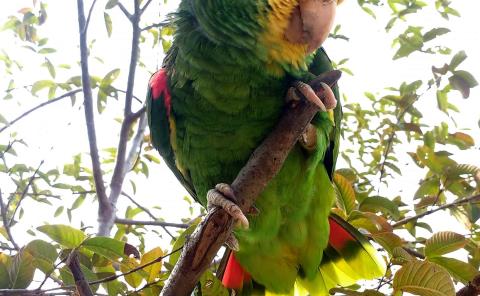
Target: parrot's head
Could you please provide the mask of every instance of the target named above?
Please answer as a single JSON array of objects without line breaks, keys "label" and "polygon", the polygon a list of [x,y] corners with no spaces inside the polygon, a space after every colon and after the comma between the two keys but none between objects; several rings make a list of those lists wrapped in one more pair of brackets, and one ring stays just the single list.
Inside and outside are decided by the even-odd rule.
[{"label": "parrot's head", "polygon": [[268,49],[269,55],[269,59],[271,64],[291,65],[295,68],[305,68],[305,57],[318,49],[327,38],[333,25],[337,6],[342,0],[256,0],[266,4],[267,8],[263,22],[264,30],[261,36],[262,44]]}]

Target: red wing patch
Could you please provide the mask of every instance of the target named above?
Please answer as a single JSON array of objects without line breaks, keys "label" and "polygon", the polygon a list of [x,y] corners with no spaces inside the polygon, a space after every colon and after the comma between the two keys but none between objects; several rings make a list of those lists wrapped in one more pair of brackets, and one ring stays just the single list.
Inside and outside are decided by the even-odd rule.
[{"label": "red wing patch", "polygon": [[239,263],[234,256],[233,251],[229,257],[227,265],[222,280],[223,285],[227,288],[234,289],[239,289],[243,287],[243,283],[249,281],[251,278],[249,273],[243,269]]},{"label": "red wing patch", "polygon": [[162,68],[154,74],[151,78],[149,82],[149,87],[150,85],[153,100],[159,99],[162,95],[164,100],[164,104],[167,111],[167,116],[170,116],[171,104],[171,96],[170,92],[168,88],[168,78],[166,69]]},{"label": "red wing patch", "polygon": [[355,238],[345,229],[336,221],[332,218],[330,217],[329,219],[330,227],[329,244],[336,249],[341,249],[350,241],[355,241]]}]

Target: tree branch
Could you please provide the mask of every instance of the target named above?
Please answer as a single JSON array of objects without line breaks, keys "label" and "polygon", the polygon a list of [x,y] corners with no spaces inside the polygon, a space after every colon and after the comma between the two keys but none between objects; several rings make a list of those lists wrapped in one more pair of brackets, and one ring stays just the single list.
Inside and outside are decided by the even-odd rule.
[{"label": "tree branch", "polygon": [[169,22],[167,21],[163,22],[161,22],[150,25],[145,27],[141,29],[141,31],[145,31],[153,28],[162,28],[169,25]]},{"label": "tree branch", "polygon": [[[40,168],[44,162],[44,160],[42,160],[35,171],[29,179],[29,180],[20,197],[18,203],[17,203],[9,222],[9,225],[7,226],[11,227],[13,223],[14,219],[15,216],[17,211],[20,206],[21,203],[25,197],[37,174]],[[7,209],[8,211],[8,206]]]},{"label": "tree branch", "polygon": [[80,43],[81,67],[82,85],[84,96],[84,106],[89,145],[92,164],[95,186],[99,202],[99,213],[98,215],[100,220],[105,216],[111,216],[114,210],[108,199],[103,179],[103,174],[101,168],[97,144],[93,108],[93,99],[88,64],[87,30],[83,31],[85,24],[84,5],[83,0],[77,0]]},{"label": "tree branch", "polygon": [[151,4],[152,0],[148,0],[142,8],[141,7],[140,14],[143,14],[150,4]]},{"label": "tree branch", "polygon": [[85,25],[83,29],[84,34],[87,31],[90,21],[93,10],[95,5],[97,1],[98,0],[94,0],[90,7],[87,18]]},{"label": "tree branch", "polygon": [[[251,207],[257,197],[281,168],[289,152],[314,116],[319,110],[317,106],[306,100],[302,100],[293,108],[288,108],[274,129],[253,153],[247,163],[239,173],[231,185],[235,193],[239,207],[245,212]],[[222,246],[233,228],[232,218],[222,209],[216,208],[209,212],[197,228],[185,245],[181,255],[162,291],[162,296],[180,296],[189,295],[200,277],[210,264],[221,246]],[[341,76],[341,71],[331,71],[318,77],[309,84],[317,91],[323,91],[320,81],[332,86]]]},{"label": "tree branch", "polygon": [[154,226],[169,227],[184,228],[188,228],[189,226],[188,224],[180,223],[163,222],[159,221],[149,221],[133,220],[120,218],[116,218],[114,222],[118,224],[131,225],[143,225],[141,226],[147,225]]},{"label": "tree branch", "polygon": [[80,264],[78,256],[78,251],[74,250],[69,256],[67,261],[67,265],[71,271],[74,278],[77,291],[80,296],[93,296],[93,294],[90,288],[89,284],[85,278],[84,274],[81,270]]},{"label": "tree branch", "polygon": [[[140,116],[138,124],[137,131],[132,141],[131,147],[125,161],[124,174],[125,175],[132,169],[135,163],[135,159],[137,158],[139,147],[141,150],[141,146],[143,142],[144,134],[147,124],[146,112],[138,113],[132,113]],[[146,110],[143,108],[141,109],[144,111]]]},{"label": "tree branch", "polygon": [[44,102],[30,109],[14,119],[0,129],[0,133],[10,127],[18,121],[20,120],[34,111],[43,107],[61,100],[65,98],[73,95],[81,91],[81,89],[77,89],[68,92],[60,96],[50,100]]},{"label": "tree branch", "polygon": [[[122,193],[120,193],[126,197],[139,208],[141,209],[155,221],[157,220],[157,217],[151,213],[151,211],[137,202],[129,195],[122,191]],[[176,237],[170,233],[166,226],[161,226],[166,233],[173,239]]]},{"label": "tree branch", "polygon": [[118,2],[117,4],[118,6],[122,11],[127,18],[131,21],[132,21],[132,16],[125,7],[124,7],[122,3]]},{"label": "tree branch", "polygon": [[[131,52],[127,86],[125,98],[124,115],[124,120],[121,127],[119,141],[117,149],[117,156],[112,178],[110,184],[110,193],[108,199],[113,209],[112,211],[104,214],[99,218],[100,221],[98,235],[108,236],[114,224],[115,218],[115,207],[119,197],[130,160],[126,157],[127,151],[127,145],[130,129],[137,116],[143,113],[132,113],[132,104],[135,73],[138,60],[140,31],[139,25],[140,15],[140,5],[139,0],[134,0],[134,13],[131,17],[132,31]],[[135,146],[141,143],[142,139],[132,142],[132,150],[139,148]],[[139,130],[142,127],[139,121]]]},{"label": "tree branch", "polygon": [[18,245],[17,245],[11,232],[9,223],[7,221],[7,210],[4,203],[3,202],[2,193],[0,189],[0,213],[2,217],[2,221],[6,232],[10,242],[13,246],[15,251],[20,249]]},{"label": "tree branch", "polygon": [[418,219],[423,217],[434,213],[438,211],[455,207],[472,202],[480,201],[480,195],[476,195],[466,198],[457,200],[451,203],[440,206],[438,208],[429,210],[425,212],[412,217],[409,217],[399,221],[392,225],[393,228],[397,228],[412,221],[418,220]]}]

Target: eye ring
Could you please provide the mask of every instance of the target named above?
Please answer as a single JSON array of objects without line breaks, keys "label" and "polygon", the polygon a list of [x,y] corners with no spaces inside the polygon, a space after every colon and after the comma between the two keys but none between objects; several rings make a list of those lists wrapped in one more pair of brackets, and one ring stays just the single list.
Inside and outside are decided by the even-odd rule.
[{"label": "eye ring", "polygon": [[322,6],[326,6],[331,4],[332,2],[336,2],[339,0],[323,0]]}]

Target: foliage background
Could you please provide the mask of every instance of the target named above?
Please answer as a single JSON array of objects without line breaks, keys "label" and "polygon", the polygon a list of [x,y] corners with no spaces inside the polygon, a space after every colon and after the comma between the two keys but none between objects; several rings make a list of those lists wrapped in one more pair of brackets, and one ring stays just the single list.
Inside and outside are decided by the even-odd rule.
[{"label": "foliage background", "polygon": [[[158,68],[171,41],[172,30],[161,23],[176,5],[175,1],[111,1],[86,1],[85,14],[90,21],[87,41],[100,168],[92,164],[84,111],[84,96],[82,88],[76,2],[70,1],[19,1],[2,3],[0,42],[0,88],[4,93],[0,102],[0,188],[3,226],[0,230],[0,289],[57,287],[60,282],[72,284],[72,275],[62,260],[74,249],[80,250],[83,273],[91,280],[122,273],[176,249],[183,241],[175,238],[203,212],[186,195],[148,142],[148,130],[143,130],[142,109],[148,78]],[[476,15],[479,5],[472,1],[359,0],[346,2],[338,9],[338,24],[325,46],[338,68],[344,71],[341,86],[346,105],[340,169],[335,179],[339,194],[336,211],[358,227],[368,230],[389,263],[395,263],[384,279],[354,288],[373,288],[384,293],[405,291],[417,294],[427,288],[449,296],[454,291],[429,286],[432,281],[408,282],[413,269],[431,271],[434,261],[447,271],[434,274],[458,281],[457,290],[476,276],[480,262],[477,221],[480,214],[477,204],[480,179],[478,153],[480,107],[475,77],[479,77],[480,49],[474,40],[480,23]],[[102,283],[98,293],[130,293],[157,294],[176,257],[172,257],[128,276]],[[99,203],[106,198],[117,206],[117,222],[110,232],[105,208],[97,215]],[[125,241],[139,250],[142,259],[128,258]],[[449,208],[403,224],[406,218],[436,210],[442,206]],[[103,177],[106,191],[96,191],[94,173]],[[86,237],[99,233],[114,239],[100,242]],[[130,66],[131,53],[137,41],[139,55]],[[221,287],[209,285],[205,291],[218,295]],[[43,106],[15,122],[18,117],[39,104]],[[127,166],[124,177],[114,171]],[[137,25],[135,15],[145,8]],[[119,157],[119,147],[126,147],[124,156]],[[110,189],[121,183],[121,193]],[[212,280],[211,274],[206,274],[202,282]]]}]

